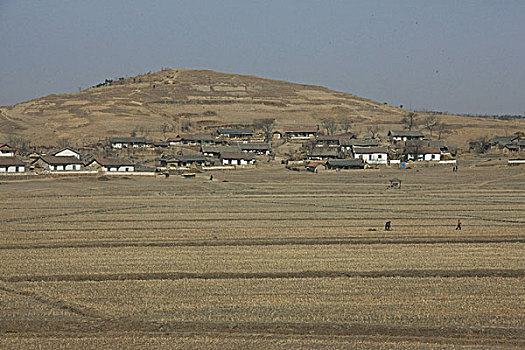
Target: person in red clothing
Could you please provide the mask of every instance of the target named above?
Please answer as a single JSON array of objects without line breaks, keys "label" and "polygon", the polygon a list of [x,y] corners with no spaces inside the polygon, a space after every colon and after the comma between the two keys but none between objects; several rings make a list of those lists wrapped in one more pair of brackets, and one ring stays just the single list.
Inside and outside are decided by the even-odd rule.
[{"label": "person in red clothing", "polygon": [[461,230],[462,229],[461,226],[461,222],[459,218],[457,222],[456,230]]}]

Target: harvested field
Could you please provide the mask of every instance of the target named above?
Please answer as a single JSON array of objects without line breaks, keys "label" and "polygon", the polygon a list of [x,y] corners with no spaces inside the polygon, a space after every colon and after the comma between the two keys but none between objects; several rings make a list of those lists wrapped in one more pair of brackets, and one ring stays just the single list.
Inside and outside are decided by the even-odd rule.
[{"label": "harvested field", "polygon": [[[213,182],[204,174],[193,179],[163,178],[112,179],[102,182],[92,178],[50,178],[0,181],[0,253],[3,261],[0,267],[0,347],[16,349],[37,348],[218,348],[361,349],[524,348],[525,340],[525,168],[489,167],[464,167],[456,174],[445,168],[367,171],[316,174],[289,172],[278,167],[215,173]],[[387,189],[388,179],[395,177],[404,179],[402,190]],[[383,231],[384,221],[392,219],[393,231]],[[463,231],[454,230],[458,217],[463,221]]]}]

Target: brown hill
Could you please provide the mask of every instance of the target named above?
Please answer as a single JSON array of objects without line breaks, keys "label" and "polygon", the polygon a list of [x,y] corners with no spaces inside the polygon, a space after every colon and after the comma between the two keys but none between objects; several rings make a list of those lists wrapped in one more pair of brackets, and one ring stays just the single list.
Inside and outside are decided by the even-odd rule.
[{"label": "brown hill", "polygon": [[[68,138],[79,145],[96,142],[110,136],[128,136],[133,133],[153,139],[162,139],[181,132],[203,132],[215,126],[240,125],[248,126],[257,118],[275,118],[277,128],[292,125],[319,125],[324,118],[347,119],[352,123],[351,131],[362,135],[366,134],[371,126],[378,126],[380,134],[385,134],[389,128],[404,128],[401,119],[409,113],[405,110],[346,93],[338,92],[323,87],[285,82],[241,75],[227,74],[204,70],[167,69],[154,73],[121,79],[74,94],[51,95],[0,109],[0,141],[7,140],[11,134],[29,140],[33,144],[51,145],[61,138]],[[449,125],[449,130],[445,137],[462,147],[468,140],[484,135],[506,134],[525,129],[523,121],[508,121],[444,115],[438,115],[437,119]],[[423,120],[426,115],[419,115],[418,120]]]}]

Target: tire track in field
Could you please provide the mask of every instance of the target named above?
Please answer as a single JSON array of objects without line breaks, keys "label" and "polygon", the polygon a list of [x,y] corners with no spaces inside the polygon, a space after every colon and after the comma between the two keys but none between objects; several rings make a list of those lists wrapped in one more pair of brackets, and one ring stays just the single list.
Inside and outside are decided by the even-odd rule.
[{"label": "tire track in field", "polygon": [[525,344],[524,329],[516,327],[448,327],[417,325],[406,325],[322,322],[241,322],[161,321],[150,321],[142,319],[133,318],[124,320],[99,321],[95,323],[87,323],[74,320],[62,321],[52,319],[40,320],[0,320],[0,334],[6,335],[42,337],[46,336],[74,338],[79,337],[95,337],[99,335],[106,337],[147,336],[151,337],[166,336],[196,335],[217,336],[223,338],[248,336],[252,339],[257,336],[270,337],[307,337],[307,339],[333,337],[353,337],[379,343],[390,342],[440,344],[444,346],[457,345],[469,345],[476,348],[489,346],[502,346],[516,348],[522,348]]},{"label": "tire track in field", "polygon": [[141,209],[151,207],[148,205],[139,205],[141,206],[124,207],[112,208],[94,209],[77,211],[64,213],[49,214],[33,216],[29,216],[13,218],[1,219],[0,220],[6,222],[15,222],[28,221],[40,219],[44,219],[56,217],[65,217],[74,215],[103,213],[115,211],[135,209]]},{"label": "tire track in field", "polygon": [[0,282],[0,290],[5,292],[19,297],[23,297],[28,298],[52,308],[59,309],[85,318],[92,319],[97,319],[102,320],[107,318],[106,316],[93,309],[89,309],[85,307],[64,302],[63,300],[48,297],[31,291],[14,288],[6,283],[4,279],[0,279],[5,282]]},{"label": "tire track in field", "polygon": [[355,236],[350,238],[346,237],[309,238],[299,237],[276,239],[226,239],[155,241],[101,241],[69,242],[42,243],[0,244],[0,250],[46,249],[71,248],[111,248],[134,247],[200,247],[255,246],[271,246],[304,245],[308,246],[317,245],[384,245],[388,244],[395,245],[468,244],[490,244],[513,243],[525,243],[525,236],[520,236],[478,237],[462,238],[453,236],[433,238],[425,237],[413,237],[389,238],[382,236]]},{"label": "tire track in field", "polygon": [[223,272],[194,273],[188,272],[167,272],[145,273],[110,273],[88,274],[67,274],[1,277],[1,280],[11,283],[26,282],[81,282],[130,281],[169,280],[194,279],[201,279],[210,280],[219,279],[223,280],[244,279],[280,279],[327,278],[390,278],[394,277],[409,278],[474,278],[487,277],[510,278],[525,278],[525,269],[484,269],[450,270],[435,269],[427,270],[410,270],[370,271],[309,271],[287,272],[237,272],[233,273]]}]

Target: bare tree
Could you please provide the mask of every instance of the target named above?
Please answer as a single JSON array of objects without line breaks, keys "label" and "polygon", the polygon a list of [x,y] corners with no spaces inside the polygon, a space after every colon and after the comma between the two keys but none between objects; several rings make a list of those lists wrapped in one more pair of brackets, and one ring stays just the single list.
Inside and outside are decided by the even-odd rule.
[{"label": "bare tree", "polygon": [[411,131],[414,126],[416,125],[417,121],[417,114],[413,112],[409,112],[408,115],[401,120],[401,123],[405,124],[409,131]]},{"label": "bare tree", "polygon": [[378,134],[379,128],[377,125],[371,125],[367,127],[368,132],[369,132],[371,137],[375,139],[376,138]]},{"label": "bare tree", "polygon": [[477,139],[471,140],[469,143],[469,150],[479,154],[486,152],[490,147],[490,144],[487,136],[484,136]]},{"label": "bare tree", "polygon": [[431,115],[424,119],[424,124],[427,130],[429,130],[430,136],[431,138],[432,136],[433,130],[439,125],[439,121],[438,120],[435,116]]},{"label": "bare tree", "polygon": [[438,139],[441,139],[442,135],[449,133],[450,133],[450,127],[449,125],[442,122],[439,122],[436,127],[436,128],[438,132]]},{"label": "bare tree", "polygon": [[347,117],[343,117],[340,122],[339,125],[342,131],[346,134],[350,130],[352,123],[351,125],[351,120]]},{"label": "bare tree", "polygon": [[256,129],[261,129],[265,136],[265,140],[267,141],[271,139],[275,121],[275,118],[260,118],[262,119],[257,119],[254,121],[254,125]]},{"label": "bare tree", "polygon": [[27,140],[22,137],[18,137],[11,135],[10,135],[8,139],[8,144],[13,147],[17,150],[19,154],[25,154],[29,151],[30,145],[30,144]]},{"label": "bare tree", "polygon": [[337,126],[336,121],[332,118],[326,118],[322,120],[322,126],[326,131],[328,135],[333,135],[337,130]]},{"label": "bare tree", "polygon": [[166,133],[170,131],[170,126],[171,128],[170,124],[166,123],[165,123],[161,125],[160,129],[165,139],[166,136]]},{"label": "bare tree", "polygon": [[63,148],[69,147],[71,143],[69,138],[65,138],[65,137],[57,140],[57,143],[58,147]]}]

